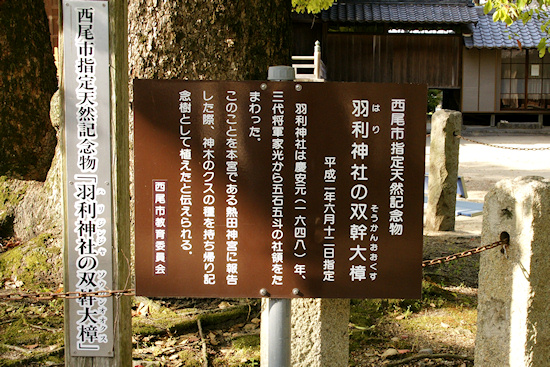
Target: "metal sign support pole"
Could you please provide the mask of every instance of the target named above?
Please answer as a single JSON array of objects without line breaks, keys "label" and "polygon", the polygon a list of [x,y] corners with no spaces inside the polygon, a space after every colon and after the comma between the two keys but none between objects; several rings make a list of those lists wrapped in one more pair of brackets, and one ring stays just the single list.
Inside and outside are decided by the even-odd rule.
[{"label": "metal sign support pole", "polygon": [[291,367],[291,299],[273,299],[267,298],[265,301],[265,306],[267,310],[268,320],[264,320],[268,325],[268,340],[267,344],[268,348],[268,367]]},{"label": "metal sign support pole", "polygon": [[[268,317],[263,322],[268,324],[267,333],[262,335],[268,339],[266,343],[261,344],[267,346],[268,367],[291,367],[291,299],[278,299],[264,298],[264,311],[263,315]],[[290,66],[271,66],[268,72],[268,80],[273,81],[290,81],[294,80],[294,69]]]}]

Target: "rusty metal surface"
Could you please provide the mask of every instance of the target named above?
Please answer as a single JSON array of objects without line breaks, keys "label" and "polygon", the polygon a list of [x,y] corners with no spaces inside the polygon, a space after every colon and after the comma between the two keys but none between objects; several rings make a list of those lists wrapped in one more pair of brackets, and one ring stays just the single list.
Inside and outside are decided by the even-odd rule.
[{"label": "rusty metal surface", "polygon": [[[136,294],[152,296],[219,297],[262,297],[261,291],[270,297],[385,298],[419,298],[421,287],[422,229],[426,95],[426,86],[385,84],[353,83],[237,82],[201,82],[138,80],[135,84],[136,281]],[[404,133],[400,142],[404,143],[402,235],[390,234],[390,199],[392,143],[396,142],[392,133],[392,99],[406,101]],[[364,167],[362,184],[369,190],[366,198],[352,199],[354,187],[358,182],[357,166]],[[280,255],[274,248],[274,236],[282,242],[282,285],[275,285],[276,265],[281,263]],[[274,197],[274,172],[281,173],[283,197],[282,203]],[[334,198],[335,225],[327,224],[327,195]],[[368,122],[369,135],[358,136],[353,126],[356,121]],[[353,101],[368,101],[368,117],[355,110]],[[306,131],[297,132],[296,117],[305,112],[307,119]],[[190,93],[191,112],[179,103],[182,90]],[[297,172],[305,173],[306,191],[297,190]],[[275,211],[282,211],[282,239],[278,238]],[[250,92],[258,92],[261,111],[251,105]],[[274,129],[275,114],[284,116],[283,129]],[[354,155],[352,151],[359,145],[368,145],[368,153]],[[363,267],[366,272],[364,279],[358,272],[351,278],[352,266]],[[236,179],[237,193],[230,199],[228,185]],[[228,139],[235,134],[236,152],[230,153]],[[327,182],[328,169],[334,169],[335,182]],[[228,206],[237,219],[229,226]],[[362,214],[352,208],[358,203],[366,205]],[[327,281],[327,271],[334,266],[333,281]],[[297,111],[296,103],[307,104],[307,110]],[[334,248],[334,256],[326,256],[329,247]],[[326,157],[337,162],[329,168]],[[190,182],[183,186],[183,171]],[[159,235],[166,247],[158,246]],[[212,114],[214,119],[205,118],[205,114]],[[155,202],[163,197],[163,205]],[[184,198],[188,190],[191,199]],[[327,233],[335,238],[327,240]]]}]

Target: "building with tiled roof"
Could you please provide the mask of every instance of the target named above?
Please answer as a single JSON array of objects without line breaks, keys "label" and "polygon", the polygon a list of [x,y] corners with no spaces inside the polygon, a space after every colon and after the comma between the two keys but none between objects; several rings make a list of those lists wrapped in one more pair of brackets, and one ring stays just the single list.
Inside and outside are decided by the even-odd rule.
[{"label": "building with tiled roof", "polygon": [[[535,17],[528,23],[517,22],[510,26],[492,21],[492,16],[484,14],[483,9],[469,0],[338,0],[331,8],[316,15],[294,14],[294,55],[311,55],[314,43],[321,40],[322,58],[326,66],[326,79],[334,81],[354,81],[408,83],[421,83],[443,91],[443,107],[462,111],[465,115],[493,121],[503,118],[511,120],[516,116],[519,120],[536,119],[542,123],[544,115],[550,112],[550,54],[540,59],[536,48],[544,34],[539,30],[543,21]],[[50,21],[53,47],[57,46],[57,1],[46,0],[45,4]]]},{"label": "building with tiled roof", "polygon": [[464,43],[467,48],[490,49],[523,48],[532,49],[537,48],[540,41],[544,36],[540,26],[547,20],[536,16],[526,24],[521,21],[516,22],[509,26],[501,22],[493,22],[491,14],[486,15],[481,7],[476,7],[475,9],[478,19],[473,25],[472,34],[464,36]]},{"label": "building with tiled roof", "polygon": [[539,28],[544,20],[534,19],[526,24],[519,21],[508,27],[502,23],[493,22],[491,14],[484,14],[482,7],[476,6],[469,0],[425,0],[421,1],[399,0],[350,0],[338,1],[330,8],[314,16],[295,15],[295,43],[294,54],[308,54],[315,40],[321,40],[323,62],[326,66],[326,79],[333,81],[354,81],[428,84],[430,88],[442,89],[444,96],[443,107],[460,110],[465,114],[465,119],[472,117],[488,122],[503,119],[536,120],[542,124],[543,118],[550,109],[550,55],[539,59],[537,47],[543,35]]},{"label": "building with tiled roof", "polygon": [[439,2],[427,2],[422,3],[409,1],[405,2],[384,1],[378,2],[351,2],[337,2],[329,9],[321,13],[321,19],[326,22],[371,22],[394,23],[436,23],[452,24],[475,23],[478,19],[476,10],[465,2],[447,2],[443,1]]}]

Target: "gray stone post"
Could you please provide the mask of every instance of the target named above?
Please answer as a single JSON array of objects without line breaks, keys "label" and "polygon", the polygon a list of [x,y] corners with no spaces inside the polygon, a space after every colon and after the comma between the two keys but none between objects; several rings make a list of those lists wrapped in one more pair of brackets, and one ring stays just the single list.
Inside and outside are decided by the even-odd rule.
[{"label": "gray stone post", "polygon": [[509,236],[509,245],[504,252],[496,248],[482,253],[480,262],[477,330],[475,354],[475,367],[498,366],[520,367],[529,366],[544,367],[549,365],[550,357],[550,287],[548,283],[550,276],[550,263],[548,259],[550,248],[550,180],[539,177],[519,177],[513,180],[508,179],[498,182],[485,198],[481,245],[486,245]]},{"label": "gray stone post", "polygon": [[460,140],[456,135],[460,134],[462,123],[462,115],[459,111],[444,110],[440,110],[434,113],[431,122],[430,160],[429,169],[428,198],[425,223],[425,228],[430,231],[453,231],[455,226],[455,216],[457,187],[458,171],[458,161]]},{"label": "gray stone post", "polygon": [[291,358],[293,367],[347,367],[349,358],[349,336],[348,329],[350,313],[350,299],[292,299],[292,341]]}]

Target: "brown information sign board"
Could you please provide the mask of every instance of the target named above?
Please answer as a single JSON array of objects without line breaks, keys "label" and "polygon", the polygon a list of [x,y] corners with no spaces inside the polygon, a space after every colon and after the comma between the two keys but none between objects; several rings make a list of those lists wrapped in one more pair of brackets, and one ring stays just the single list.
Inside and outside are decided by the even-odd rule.
[{"label": "brown information sign board", "polygon": [[407,298],[419,298],[421,287],[422,234],[426,95],[426,86],[359,83],[239,82],[213,82],[158,80],[136,80],[134,93],[135,125],[136,244],[136,294],[152,296],[217,297],[244,297]]}]

